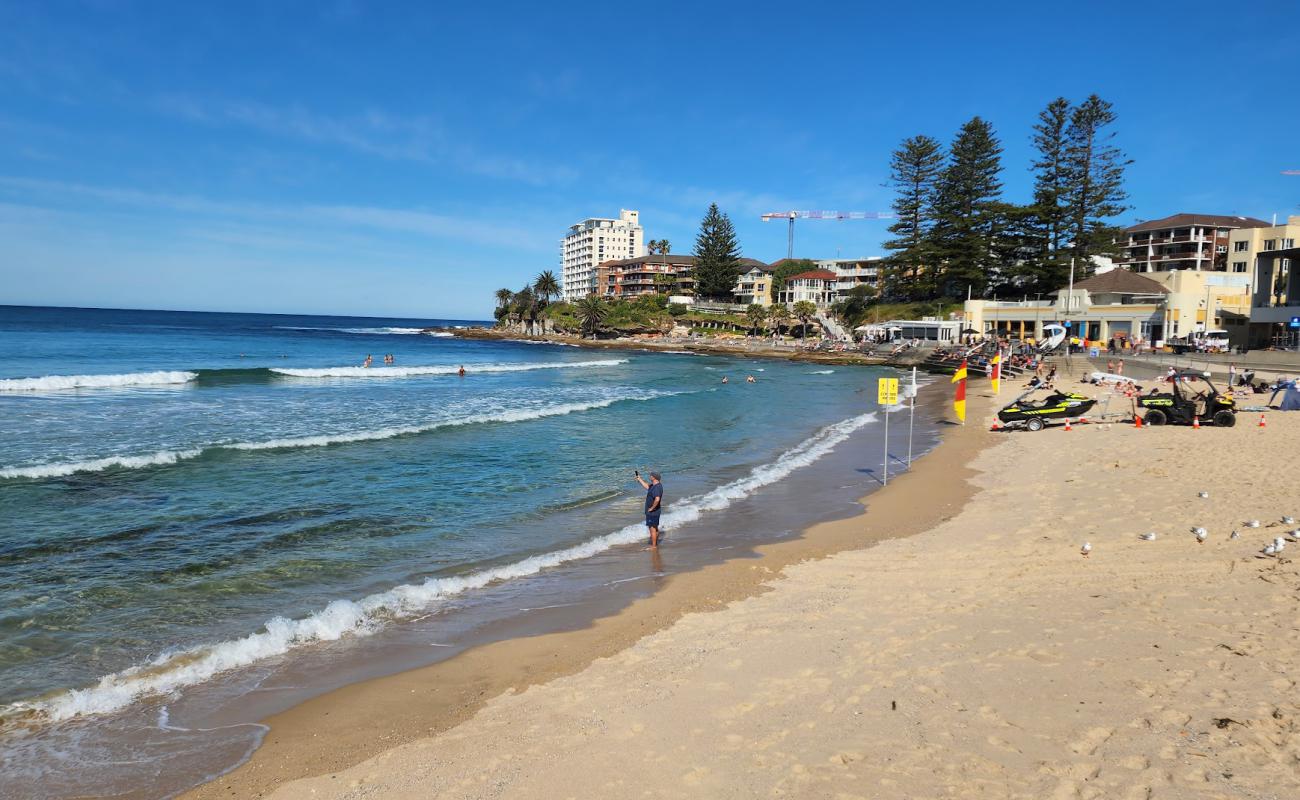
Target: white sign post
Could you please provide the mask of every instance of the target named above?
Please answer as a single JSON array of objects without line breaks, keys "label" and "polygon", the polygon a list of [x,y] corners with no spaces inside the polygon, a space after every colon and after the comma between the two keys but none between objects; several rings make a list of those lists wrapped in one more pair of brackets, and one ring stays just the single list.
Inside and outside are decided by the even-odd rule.
[{"label": "white sign post", "polygon": [[884,424],[884,455],[882,484],[887,486],[888,476],[889,438],[888,430],[889,422],[889,408],[897,404],[898,400],[899,378],[878,378],[878,404],[884,408],[885,417]]}]

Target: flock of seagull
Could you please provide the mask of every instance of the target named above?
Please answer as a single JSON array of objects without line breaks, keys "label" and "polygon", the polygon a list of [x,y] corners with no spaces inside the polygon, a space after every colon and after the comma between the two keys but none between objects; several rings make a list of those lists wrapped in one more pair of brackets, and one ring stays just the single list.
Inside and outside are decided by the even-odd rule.
[{"label": "flock of seagull", "polygon": [[[1277,536],[1262,549],[1261,553],[1262,557],[1276,557],[1281,554],[1287,545],[1288,539],[1293,542],[1300,541],[1300,528],[1294,528],[1286,532],[1285,536]],[[1191,533],[1199,543],[1203,543],[1207,540],[1209,535],[1206,528],[1198,526],[1190,529]],[[1296,521],[1292,516],[1282,516],[1279,522],[1272,523],[1267,527],[1274,527],[1278,525],[1294,525]],[[1093,548],[1090,542],[1085,541],[1080,548],[1080,552],[1085,558],[1089,556]],[[1146,541],[1154,541],[1157,537],[1156,532],[1147,532],[1139,535],[1139,539]],[[1243,522],[1245,528],[1261,528],[1261,522],[1255,519]],[[1233,530],[1228,537],[1232,541],[1240,538],[1239,530]],[[1198,497],[1204,499],[1209,498],[1209,491],[1199,491]]]}]

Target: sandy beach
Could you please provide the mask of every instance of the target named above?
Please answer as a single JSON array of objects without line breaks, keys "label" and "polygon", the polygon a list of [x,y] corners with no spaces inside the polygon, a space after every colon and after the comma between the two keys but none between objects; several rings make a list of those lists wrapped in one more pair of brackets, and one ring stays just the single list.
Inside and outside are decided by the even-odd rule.
[{"label": "sandy beach", "polygon": [[[196,797],[358,798],[473,797],[1023,797],[1027,798],[1294,797],[1300,794],[1296,675],[1300,638],[1295,612],[1300,586],[1292,545],[1277,559],[1258,555],[1265,543],[1286,532],[1281,515],[1300,516],[1300,500],[1281,468],[1300,439],[1300,418],[1274,413],[1262,430],[1248,417],[1236,429],[1135,429],[1118,423],[997,436],[985,430],[993,402],[981,396],[968,425],[886,490],[871,496],[865,516],[815,527],[803,539],[766,548],[758,562],[735,562],[680,577],[664,591],[586,629],[486,646],[452,662],[334,692],[275,718],[266,744],[246,766],[191,793]],[[1203,545],[1190,531],[1196,525],[1209,530]]]}]

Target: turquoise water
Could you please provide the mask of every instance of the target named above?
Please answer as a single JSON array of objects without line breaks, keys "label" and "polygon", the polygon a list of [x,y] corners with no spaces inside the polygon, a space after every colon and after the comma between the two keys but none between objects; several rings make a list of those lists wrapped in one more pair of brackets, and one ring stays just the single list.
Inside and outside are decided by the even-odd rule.
[{"label": "turquoise water", "polygon": [[[789,534],[827,509],[843,510],[874,481],[881,462],[874,391],[876,371],[792,363],[472,340],[418,333],[427,325],[469,325],[464,321],[0,308],[0,633],[0,745],[9,749],[5,777],[34,796],[68,796],[93,790],[111,796],[163,796],[233,764],[257,741],[248,730],[217,739],[176,722],[180,710],[205,721],[293,673],[296,684],[338,685],[343,664],[391,661],[398,668],[426,659],[430,641],[446,644],[519,612],[594,597],[610,574],[641,574],[640,490],[630,480],[633,467],[665,472],[668,545],[679,569],[706,562],[709,553]],[[122,766],[125,746],[132,761],[155,767]]]}]

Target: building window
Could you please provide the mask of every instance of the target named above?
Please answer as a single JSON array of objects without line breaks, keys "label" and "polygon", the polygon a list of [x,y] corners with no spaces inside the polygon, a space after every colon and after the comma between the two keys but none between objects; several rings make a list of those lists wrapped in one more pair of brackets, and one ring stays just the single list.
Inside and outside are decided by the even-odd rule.
[{"label": "building window", "polygon": [[1294,247],[1294,239],[1290,238],[1282,239],[1282,249],[1290,249]]},{"label": "building window", "polygon": [[1247,262],[1243,261],[1234,261],[1233,264],[1233,271],[1236,273],[1245,273],[1247,270]]},{"label": "building window", "polygon": [[1249,241],[1237,241],[1233,243],[1233,252],[1248,252],[1249,248]]},{"label": "building window", "polygon": [[1273,239],[1268,239],[1263,241],[1262,246],[1263,251],[1271,251],[1276,249],[1277,240]]}]

